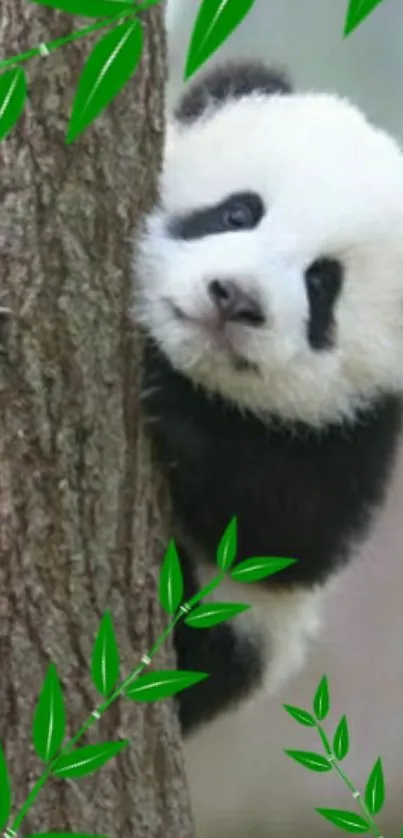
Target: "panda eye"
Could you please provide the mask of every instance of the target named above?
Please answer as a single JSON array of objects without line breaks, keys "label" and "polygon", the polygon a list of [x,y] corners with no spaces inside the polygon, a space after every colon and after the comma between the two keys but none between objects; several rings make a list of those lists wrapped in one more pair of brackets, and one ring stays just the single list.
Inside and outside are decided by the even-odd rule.
[{"label": "panda eye", "polygon": [[305,279],[308,292],[318,298],[329,299],[334,299],[340,290],[343,274],[343,269],[341,263],[335,259],[323,257],[314,261],[305,272]]},{"label": "panda eye", "polygon": [[223,221],[226,228],[234,230],[248,229],[254,226],[254,216],[251,208],[244,204],[236,204],[227,208],[224,208],[223,215]]},{"label": "panda eye", "polygon": [[242,194],[234,195],[221,205],[221,219],[223,230],[232,231],[252,229],[258,225],[264,213],[264,207],[261,198],[255,193],[246,193]]},{"label": "panda eye", "polygon": [[212,235],[223,234],[243,230],[250,230],[257,226],[265,213],[265,206],[259,194],[254,192],[238,192],[229,196],[218,204],[194,210],[186,214],[170,218],[167,225],[170,236],[177,239],[188,240],[194,240]]},{"label": "panda eye", "polygon": [[343,266],[338,260],[331,258],[320,258],[313,262],[305,272],[305,281],[309,310],[307,326],[307,333],[308,343],[314,351],[322,351],[330,349],[334,345],[335,335],[335,306],[343,284]]}]

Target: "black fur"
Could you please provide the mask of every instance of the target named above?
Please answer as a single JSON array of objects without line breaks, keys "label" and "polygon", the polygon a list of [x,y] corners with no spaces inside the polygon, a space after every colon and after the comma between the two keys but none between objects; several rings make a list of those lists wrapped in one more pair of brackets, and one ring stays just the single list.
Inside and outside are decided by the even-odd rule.
[{"label": "black fur", "polygon": [[175,118],[182,123],[190,124],[198,120],[203,113],[210,107],[220,107],[232,99],[236,100],[254,93],[262,93],[266,95],[281,94],[288,94],[292,92],[292,85],[286,73],[278,69],[271,68],[257,60],[248,60],[231,62],[215,67],[204,74],[188,87],[183,95],[175,111]]},{"label": "black fur", "polygon": [[[277,420],[268,428],[251,414],[245,416],[218,397],[210,397],[177,372],[150,342],[146,351],[146,387],[151,389],[145,407],[153,421],[151,425],[158,458],[167,466],[175,518],[214,564],[216,548],[226,526],[235,514],[238,519],[238,561],[253,556],[278,556],[298,559],[295,565],[259,584],[275,587],[309,586],[325,581],[330,572],[347,561],[351,544],[366,532],[374,507],[382,502],[401,424],[401,404],[399,398],[386,396],[357,418],[355,424],[333,425],[319,432],[302,424],[286,425]],[[232,687],[236,697],[246,692],[261,676],[258,650],[241,648],[228,625],[219,629],[201,631],[179,628],[176,638],[179,668],[206,669],[213,677],[179,696],[181,720],[185,733],[232,702]],[[187,598],[197,586],[196,571],[189,557],[181,552],[187,567]]]}]

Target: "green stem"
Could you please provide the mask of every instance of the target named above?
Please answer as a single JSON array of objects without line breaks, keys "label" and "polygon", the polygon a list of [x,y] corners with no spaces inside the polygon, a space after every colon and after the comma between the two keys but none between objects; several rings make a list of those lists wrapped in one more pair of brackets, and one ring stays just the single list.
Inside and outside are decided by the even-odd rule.
[{"label": "green stem", "polygon": [[[17,833],[23,821],[32,807],[39,793],[49,778],[53,774],[57,761],[72,749],[87,732],[106,712],[109,708],[152,661],[158,651],[173,631],[177,623],[198,604],[198,602],[218,587],[225,576],[225,571],[221,571],[209,584],[186,603],[182,605],[153,645],[148,654],[143,656],[142,661],[116,689],[107,700],[98,707],[85,721],[78,731],[66,744],[61,750],[58,755],[46,768],[38,779],[8,830],[8,833]],[[145,0],[150,5],[160,0]]]},{"label": "green stem", "polygon": [[316,723],[316,729],[319,734],[321,739],[330,763],[332,767],[340,777],[351,793],[353,797],[357,802],[368,824],[373,835],[377,838],[383,838],[382,834],[373,819],[360,793],[344,772],[338,763],[325,733],[320,725]]},{"label": "green stem", "polygon": [[102,20],[97,23],[83,28],[74,32],[67,36],[45,43],[17,56],[12,57],[6,60],[0,61],[0,71],[10,66],[24,62],[34,57],[43,56],[45,51],[51,52],[61,47],[71,43],[95,32],[101,29],[112,25],[118,21],[127,17],[134,13],[127,11]]},{"label": "green stem", "polygon": [[196,605],[203,599],[207,597],[210,593],[218,587],[224,579],[226,575],[226,571],[221,571],[204,589],[196,594],[193,598],[188,601],[187,606],[190,610]]},{"label": "green stem", "polygon": [[35,784],[18,814],[14,820],[10,829],[5,832],[17,832],[19,827],[34,803],[40,791],[46,782],[51,773],[50,765],[43,773]]},{"label": "green stem", "polygon": [[109,27],[120,21],[122,21],[136,13],[144,11],[148,8],[161,2],[161,0],[142,0],[144,1],[130,7],[128,2],[128,7],[120,13],[104,19],[74,32],[67,36],[42,44],[16,56],[0,61],[0,71],[12,66],[22,63],[34,57],[42,56],[55,50],[94,33],[103,28]]}]

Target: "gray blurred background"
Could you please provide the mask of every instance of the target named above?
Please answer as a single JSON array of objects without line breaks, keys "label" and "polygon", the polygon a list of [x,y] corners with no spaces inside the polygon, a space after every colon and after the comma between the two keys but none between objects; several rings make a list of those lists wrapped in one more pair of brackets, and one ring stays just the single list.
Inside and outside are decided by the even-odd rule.
[{"label": "gray blurred background", "polygon": [[[330,602],[325,629],[305,671],[278,696],[265,699],[210,728],[187,747],[187,761],[199,838],[282,838],[295,835],[329,838],[342,833],[322,820],[313,808],[324,807],[358,810],[336,774],[315,774],[294,763],[283,752],[285,748],[320,751],[316,736],[290,719],[280,705],[284,702],[309,708],[317,684],[325,672],[330,679],[332,710],[325,727],[331,735],[342,714],[347,714],[351,736],[351,751],[345,762],[345,771],[362,791],[375,760],[382,755],[386,782],[386,801],[382,815],[377,818],[385,838],[400,838],[403,826],[403,446],[387,503],[356,564],[341,577],[339,589]],[[289,67],[299,88],[326,89],[348,96],[374,120],[403,140],[403,0],[384,0],[354,34],[344,41],[342,35],[348,0],[257,0],[251,14],[209,63],[230,56],[260,56]],[[168,0],[169,61],[168,109],[181,91],[185,56],[200,0]]]}]

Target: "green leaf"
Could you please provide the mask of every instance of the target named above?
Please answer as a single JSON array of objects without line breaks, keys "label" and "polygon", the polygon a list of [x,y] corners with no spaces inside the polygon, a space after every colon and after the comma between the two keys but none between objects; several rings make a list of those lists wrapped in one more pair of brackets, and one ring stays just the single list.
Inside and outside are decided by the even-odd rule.
[{"label": "green leaf", "polygon": [[299,708],[284,704],[283,706],[286,711],[298,722],[302,725],[310,727],[315,727],[315,720],[311,714],[304,710]]},{"label": "green leaf", "polygon": [[179,559],[176,548],[175,543],[171,541],[166,552],[162,566],[160,575],[159,588],[159,597],[161,605],[168,614],[173,614],[181,603],[183,596],[183,578]]},{"label": "green leaf", "polygon": [[229,37],[249,13],[256,0],[202,0],[192,34],[186,62],[185,81],[191,77],[218,49]]},{"label": "green leaf", "polygon": [[168,698],[179,692],[200,682],[209,677],[208,673],[184,671],[178,670],[158,671],[141,676],[130,686],[125,691],[125,695],[129,698],[136,701],[147,702]]},{"label": "green leaf", "polygon": [[55,757],[62,743],[65,733],[65,713],[63,695],[55,665],[51,663],[48,668],[39,697],[34,716],[33,725],[33,741],[38,757],[47,763]]},{"label": "green leaf", "polygon": [[290,750],[286,750],[285,753],[297,762],[309,769],[318,772],[325,772],[331,770],[331,765],[325,756],[311,752],[298,751]]},{"label": "green leaf", "polygon": [[86,17],[90,17],[101,18],[129,11],[135,11],[134,3],[127,0],[29,0],[29,2],[39,5],[47,6],[65,12]]},{"label": "green leaf", "polygon": [[112,620],[110,612],[106,611],[102,618],[96,639],[93,647],[91,663],[91,672],[93,681],[97,690],[104,696],[110,695],[113,690],[119,675],[119,653]]},{"label": "green leaf", "polygon": [[365,792],[365,801],[368,809],[373,816],[379,813],[385,801],[385,785],[381,759],[380,757],[375,764],[368,780]]},{"label": "green leaf", "polygon": [[6,825],[10,815],[12,802],[11,795],[11,788],[9,775],[5,755],[2,747],[0,743],[0,833]]},{"label": "green leaf", "polygon": [[235,569],[231,572],[231,578],[236,581],[247,583],[259,581],[277,573],[295,563],[296,560],[270,557],[256,557],[244,561],[238,564]]},{"label": "green leaf", "polygon": [[362,834],[369,832],[369,825],[364,818],[354,813],[347,811],[322,808],[316,808],[316,811],[332,824],[345,831],[352,833],[358,833]]},{"label": "green leaf", "polygon": [[54,774],[60,777],[75,777],[84,776],[94,772],[119,753],[129,744],[129,739],[115,742],[91,745],[76,749],[58,759],[53,770]]},{"label": "green leaf", "polygon": [[219,624],[233,618],[250,609],[250,605],[227,603],[213,603],[211,604],[200,605],[196,608],[185,618],[184,622],[191,627],[198,629],[208,628]]},{"label": "green leaf", "polygon": [[346,756],[348,752],[349,748],[349,733],[347,721],[345,714],[340,721],[335,733],[333,744],[333,750],[337,760],[342,761]]},{"label": "green leaf", "polygon": [[345,23],[344,32],[344,36],[348,35],[362,23],[382,0],[350,0]]},{"label": "green leaf", "polygon": [[237,519],[234,517],[230,522],[225,531],[220,541],[217,551],[217,563],[220,568],[225,571],[232,565],[236,557],[237,549]]},{"label": "green leaf", "polygon": [[78,832],[63,832],[49,831],[51,832],[34,833],[29,835],[28,838],[109,838],[105,835],[86,833]]},{"label": "green leaf", "polygon": [[330,707],[330,701],[328,681],[327,677],[324,675],[318,687],[315,695],[313,704],[315,717],[320,721],[323,721],[328,714]]},{"label": "green leaf", "polygon": [[21,68],[14,68],[5,72],[0,75],[0,142],[6,137],[18,121],[23,112],[27,95],[27,88],[25,75]]},{"label": "green leaf", "polygon": [[66,142],[70,143],[77,138],[115,97],[134,73],[140,60],[143,46],[143,30],[138,20],[119,24],[101,38],[90,53],[79,80],[67,134]]}]

